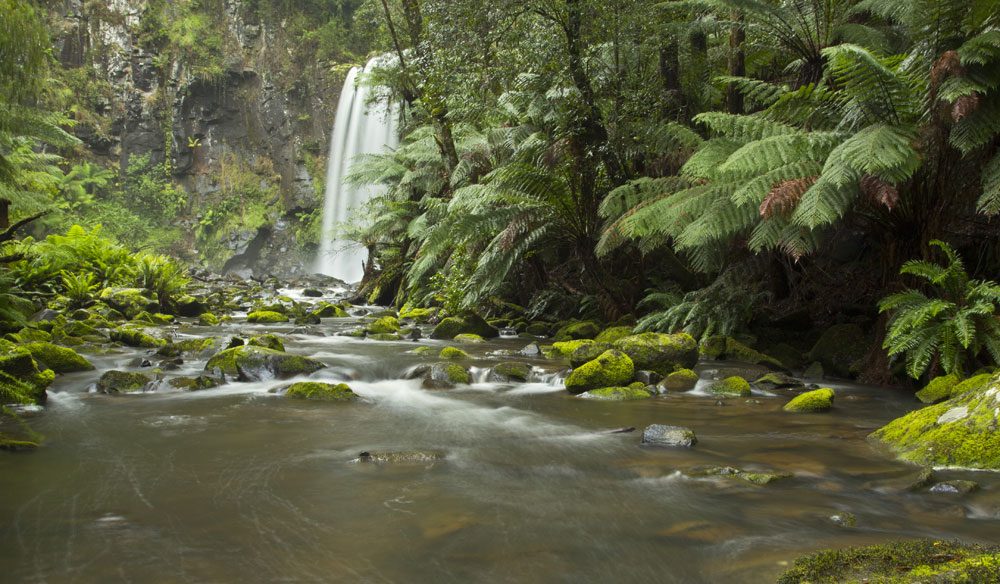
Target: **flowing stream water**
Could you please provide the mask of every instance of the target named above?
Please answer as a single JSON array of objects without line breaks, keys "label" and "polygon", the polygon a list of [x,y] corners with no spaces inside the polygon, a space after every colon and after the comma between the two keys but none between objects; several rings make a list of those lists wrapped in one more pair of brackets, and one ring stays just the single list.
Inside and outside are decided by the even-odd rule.
[{"label": "flowing stream water", "polygon": [[[53,386],[49,406],[29,420],[48,440],[33,454],[0,454],[0,581],[7,582],[734,582],[771,582],[795,556],[817,549],[922,536],[987,542],[1000,534],[1000,480],[994,473],[938,472],[940,478],[974,478],[983,488],[967,498],[901,490],[917,472],[868,445],[864,436],[881,424],[917,406],[909,395],[879,388],[839,385],[835,410],[829,414],[791,415],[780,411],[788,397],[761,394],[720,404],[698,391],[618,404],[573,398],[560,388],[557,363],[535,359],[538,382],[521,384],[479,383],[453,390],[431,391],[404,377],[410,367],[434,359],[406,353],[420,344],[439,351],[442,342],[376,342],[332,335],[357,324],[357,319],[328,319],[304,332],[291,325],[249,325],[240,321],[213,328],[179,324],[174,336],[227,336],[270,331],[285,335],[287,351],[314,356],[330,366],[312,377],[347,380],[364,400],[349,405],[298,401],[268,393],[285,382],[232,383],[216,389],[194,392],[168,390],[114,397],[88,392],[103,369],[122,367],[143,351],[133,350],[93,357],[99,371],[62,376]],[[795,476],[763,487],[728,478],[688,478],[682,471],[707,464],[781,470]],[[680,424],[696,430],[700,442],[691,450],[640,447],[641,428],[652,423]],[[367,464],[354,461],[361,450],[440,450],[445,459],[425,464]],[[526,340],[502,339],[467,347],[479,369],[498,362],[498,351],[521,349]],[[829,517],[849,512],[857,517],[856,527],[841,527]],[[204,366],[204,360],[190,360],[178,374],[194,374]],[[706,361],[698,367],[706,378],[721,364]],[[609,434],[607,430],[635,425],[634,433]]]}]

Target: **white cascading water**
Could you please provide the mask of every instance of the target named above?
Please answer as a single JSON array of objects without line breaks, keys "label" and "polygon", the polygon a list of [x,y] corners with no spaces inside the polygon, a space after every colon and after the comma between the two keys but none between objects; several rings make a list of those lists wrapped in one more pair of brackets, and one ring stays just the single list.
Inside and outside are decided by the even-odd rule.
[{"label": "white cascading water", "polygon": [[[320,251],[317,260],[317,271],[351,283],[359,282],[363,275],[363,263],[367,258],[367,250],[355,242],[347,241],[337,235],[337,229],[349,219],[352,212],[381,191],[379,186],[354,186],[344,183],[352,163],[359,155],[383,152],[387,148],[394,148],[398,143],[394,110],[382,99],[367,106],[371,90],[363,76],[379,65],[382,58],[377,57],[370,60],[363,69],[359,67],[352,68],[348,74],[339,101],[332,132],[327,173]],[[359,74],[362,82],[357,83]]]}]

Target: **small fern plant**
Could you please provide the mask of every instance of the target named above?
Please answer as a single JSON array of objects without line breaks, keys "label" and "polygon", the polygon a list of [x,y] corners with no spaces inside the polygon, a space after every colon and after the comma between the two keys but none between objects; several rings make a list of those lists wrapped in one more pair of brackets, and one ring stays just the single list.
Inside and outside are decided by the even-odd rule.
[{"label": "small fern plant", "polygon": [[920,290],[910,289],[884,298],[879,305],[880,312],[890,314],[884,346],[891,358],[903,356],[908,374],[916,380],[929,371],[934,374],[941,370],[948,374],[961,373],[985,351],[996,363],[1000,363],[1000,322],[997,315],[997,309],[1000,302],[1000,283],[970,279],[959,256],[950,245],[935,239],[931,245],[941,250],[948,262],[944,265],[922,260],[909,261],[901,268],[900,273],[916,276],[927,281],[934,292],[930,297]]}]

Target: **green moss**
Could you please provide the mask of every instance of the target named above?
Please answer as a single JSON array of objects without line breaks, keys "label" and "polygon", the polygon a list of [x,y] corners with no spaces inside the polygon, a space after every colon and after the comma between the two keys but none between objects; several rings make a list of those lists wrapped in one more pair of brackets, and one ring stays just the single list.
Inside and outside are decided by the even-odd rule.
[{"label": "green moss", "polygon": [[279,312],[267,310],[257,310],[259,311],[250,312],[247,316],[247,323],[279,323],[288,322],[289,320],[288,316]]},{"label": "green moss", "polygon": [[938,404],[925,407],[895,420],[870,435],[872,439],[884,444],[896,452],[901,459],[921,465],[940,466],[952,466],[970,468],[1000,470],[1000,419],[1000,378],[995,377],[986,386],[971,390]]},{"label": "green moss", "polygon": [[370,340],[381,341],[399,341],[403,339],[399,334],[393,333],[377,333],[375,334],[370,334],[366,337]]},{"label": "green moss", "polygon": [[205,370],[210,372],[219,370],[226,375],[235,376],[243,380],[256,380],[270,376],[284,378],[311,373],[325,367],[321,362],[308,358],[257,346],[239,346],[222,351],[211,358],[205,366]]},{"label": "green moss", "polygon": [[349,316],[348,314],[341,306],[327,302],[322,302],[310,313],[320,318],[345,318]]},{"label": "green moss", "polygon": [[23,328],[16,333],[16,339],[11,339],[17,342],[23,343],[32,342],[52,342],[52,334],[44,330],[31,328]]},{"label": "green moss", "polygon": [[449,340],[453,339],[460,334],[475,334],[485,338],[494,338],[499,335],[499,331],[484,320],[478,315],[470,313],[462,316],[449,317],[442,320],[435,328],[431,335],[432,339]]},{"label": "green moss", "polygon": [[628,355],[637,369],[655,371],[663,375],[667,375],[678,367],[691,368],[697,363],[698,355],[698,344],[688,333],[668,334],[647,332],[622,338],[613,344],[614,348]]},{"label": "green moss", "polygon": [[605,343],[610,344],[621,339],[632,335],[633,328],[628,326],[617,326],[606,329],[596,336],[594,340],[598,343]]},{"label": "green moss", "polygon": [[510,380],[514,380],[524,382],[528,380],[531,374],[532,368],[529,364],[520,362],[503,362],[496,365],[493,369],[494,374]]},{"label": "green moss", "polygon": [[628,401],[646,399],[650,398],[652,394],[649,393],[641,383],[637,386],[634,384],[626,387],[608,387],[590,390],[578,395],[581,398],[602,401]]},{"label": "green moss", "polygon": [[928,404],[933,404],[948,399],[951,395],[952,390],[961,380],[956,374],[935,377],[922,389],[916,393],[916,397],[922,402]]},{"label": "green moss", "polygon": [[462,343],[473,344],[484,343],[485,339],[479,335],[475,334],[468,333],[464,333],[455,336],[453,340],[456,342]]},{"label": "green moss", "polygon": [[285,391],[284,395],[289,398],[343,402],[356,400],[358,397],[348,385],[343,383],[337,384],[333,384],[317,382],[301,382],[290,385]]},{"label": "green moss", "polygon": [[582,340],[577,340],[556,342],[551,345],[551,354],[553,358],[564,357],[569,358],[578,348],[593,345],[596,341],[589,339],[584,339]]},{"label": "green moss", "polygon": [[383,316],[368,324],[366,327],[367,332],[371,335],[384,334],[396,334],[400,329],[400,325],[398,319],[394,316]]},{"label": "green moss", "polygon": [[974,584],[996,582],[1000,558],[997,548],[967,545],[956,542],[929,540],[917,540],[835,550],[824,550],[796,559],[792,567],[778,578],[778,584],[859,584],[868,582],[882,584],[916,584],[938,582]]},{"label": "green moss", "polygon": [[178,377],[170,379],[168,383],[172,387],[189,391],[196,391],[214,388],[220,385],[220,380],[209,376],[201,375],[194,377]]},{"label": "green moss", "polygon": [[689,391],[695,387],[699,379],[698,373],[690,369],[680,369],[667,375],[659,385],[669,391]]},{"label": "green moss", "polygon": [[976,375],[959,383],[953,387],[949,397],[954,397],[965,394],[970,391],[978,390],[983,388],[990,382],[994,374],[986,373]]},{"label": "green moss", "polygon": [[754,385],[761,386],[767,388],[777,388],[800,387],[804,386],[802,381],[782,373],[770,373],[759,377],[754,381]]},{"label": "green moss", "polygon": [[444,370],[447,379],[450,383],[461,384],[469,384],[472,382],[470,370],[458,364],[444,364]]},{"label": "green moss", "polygon": [[202,313],[198,318],[198,324],[202,326],[215,326],[219,324],[219,318],[210,312]]},{"label": "green moss", "polygon": [[150,313],[146,311],[142,311],[132,318],[133,321],[142,324],[154,326],[158,326],[167,325],[173,323],[175,319],[173,316],[159,313]]},{"label": "green moss", "polygon": [[156,338],[140,329],[128,327],[122,327],[111,332],[110,337],[112,341],[119,342],[125,345],[138,348],[158,348],[167,345],[167,340]]},{"label": "green moss", "polygon": [[553,337],[556,342],[585,339],[594,339],[600,332],[600,328],[598,324],[592,321],[582,321],[568,324],[559,329]]},{"label": "green moss", "polygon": [[22,400],[43,404],[46,400],[46,388],[55,380],[55,372],[50,369],[40,369],[37,363],[30,353],[23,349],[10,346],[5,354],[0,355],[0,384],[5,385],[3,389],[7,395],[20,396]]},{"label": "green moss", "polygon": [[406,352],[407,353],[419,355],[424,355],[431,352],[431,348],[427,346],[421,346]]},{"label": "green moss", "polygon": [[717,382],[711,385],[710,390],[713,394],[724,397],[748,397],[752,395],[751,386],[747,380],[738,376],[732,376]]},{"label": "green moss", "polygon": [[78,321],[71,321],[64,324],[53,327],[53,335],[60,338],[75,337],[81,337],[96,336],[100,334],[96,327],[86,322]]},{"label": "green moss", "polygon": [[277,351],[284,352],[285,348],[281,339],[276,334],[267,334],[251,337],[247,343],[249,346],[256,346],[263,347]]},{"label": "green moss", "polygon": [[724,336],[713,336],[702,342],[699,349],[701,354],[711,358],[735,360],[750,363],[767,365],[783,369],[782,363],[777,359],[756,350],[730,337]]},{"label": "green moss", "polygon": [[20,346],[43,366],[52,370],[57,373],[64,373],[94,370],[94,365],[73,350],[46,342],[32,342]]},{"label": "green moss", "polygon": [[109,394],[126,393],[132,393],[140,391],[146,387],[153,379],[149,376],[139,372],[129,372],[114,370],[106,372],[101,376],[96,385],[98,392]]},{"label": "green moss", "polygon": [[468,353],[460,349],[453,347],[445,347],[439,352],[439,357],[443,359],[453,360],[470,358],[469,357]]},{"label": "green moss", "polygon": [[399,315],[399,319],[408,319],[420,323],[428,323],[438,312],[438,308],[414,308],[407,302],[401,309]]},{"label": "green moss", "polygon": [[783,407],[783,411],[797,413],[821,412],[830,410],[833,406],[835,392],[829,388],[822,388],[815,390],[803,393],[795,397]]},{"label": "green moss", "polygon": [[622,386],[632,381],[635,368],[631,359],[623,351],[609,350],[603,353],[595,360],[588,362],[573,370],[565,382],[567,390],[572,393],[577,394],[594,389]]},{"label": "green moss", "polygon": [[127,318],[132,318],[144,311],[155,311],[158,307],[157,303],[146,296],[146,291],[140,288],[107,288],[101,292],[99,298],[109,306],[121,313]]},{"label": "green moss", "polygon": [[531,322],[525,326],[524,332],[533,336],[539,337],[548,335],[551,325],[543,322]]}]

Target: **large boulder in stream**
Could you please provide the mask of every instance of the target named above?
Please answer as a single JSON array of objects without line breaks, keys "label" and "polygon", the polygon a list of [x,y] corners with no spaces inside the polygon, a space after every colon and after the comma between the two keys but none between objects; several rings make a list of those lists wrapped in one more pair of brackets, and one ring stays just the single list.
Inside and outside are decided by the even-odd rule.
[{"label": "large boulder in stream", "polygon": [[481,317],[473,313],[469,313],[464,315],[445,318],[437,325],[431,334],[431,339],[448,340],[453,340],[457,335],[464,334],[473,334],[478,335],[484,338],[496,338],[499,334],[498,329],[492,326]]},{"label": "large boulder in stream", "polygon": [[663,375],[667,375],[678,368],[692,368],[698,361],[698,344],[692,336],[686,333],[668,334],[648,332],[621,338],[613,343],[613,347],[629,356],[636,368],[655,371]]},{"label": "large boulder in stream", "polygon": [[323,363],[313,359],[257,346],[245,345],[224,350],[212,357],[205,366],[205,370],[211,372],[218,370],[226,375],[235,377],[241,381],[256,381],[268,378],[287,378],[299,375],[306,375],[325,367]]},{"label": "large boulder in stream", "polygon": [[624,352],[613,350],[607,350],[594,360],[588,362],[573,370],[565,382],[566,389],[572,394],[579,394],[592,390],[609,387],[618,387],[627,385],[632,381],[635,369],[632,360]]},{"label": "large boulder in stream", "polygon": [[1000,375],[996,375],[944,402],[919,409],[893,421],[870,435],[871,439],[888,447],[904,460],[921,465],[955,467],[990,470],[1000,470]]},{"label": "large boulder in stream", "polygon": [[99,296],[99,299],[128,318],[132,318],[144,311],[155,312],[159,309],[158,303],[147,296],[146,290],[139,288],[110,287],[103,290]]},{"label": "large boulder in stream", "polygon": [[834,390],[829,388],[822,388],[803,393],[795,397],[783,407],[783,411],[794,413],[812,413],[829,411],[833,406],[835,394]]},{"label": "large boulder in stream", "polygon": [[45,403],[47,397],[46,388],[55,380],[55,373],[50,369],[39,368],[38,364],[30,353],[20,348],[16,348],[0,355],[0,395],[22,394],[39,404]]},{"label": "large boulder in stream", "polygon": [[355,401],[359,398],[348,385],[343,383],[334,384],[319,382],[299,382],[287,387],[284,392],[285,397],[297,399],[301,399],[322,401],[343,402]]},{"label": "large boulder in stream", "polygon": [[96,385],[97,392],[113,395],[123,393],[134,393],[143,391],[154,379],[144,373],[113,370],[103,373]]},{"label": "large boulder in stream", "polygon": [[697,439],[695,434],[691,429],[679,426],[658,424],[654,424],[645,428],[642,438],[642,444],[651,446],[668,447],[681,447],[690,448],[697,444]]},{"label": "large boulder in stream", "polygon": [[426,389],[450,389],[459,384],[470,384],[472,380],[470,369],[457,363],[433,363],[426,372],[422,386]]},{"label": "large boulder in stream", "polygon": [[34,342],[21,345],[22,349],[28,352],[41,365],[58,373],[64,373],[95,370],[94,365],[73,350],[46,342]]},{"label": "large boulder in stream", "polygon": [[640,381],[627,386],[615,387],[608,387],[587,391],[577,396],[580,398],[598,401],[630,401],[647,399],[653,396]]}]

